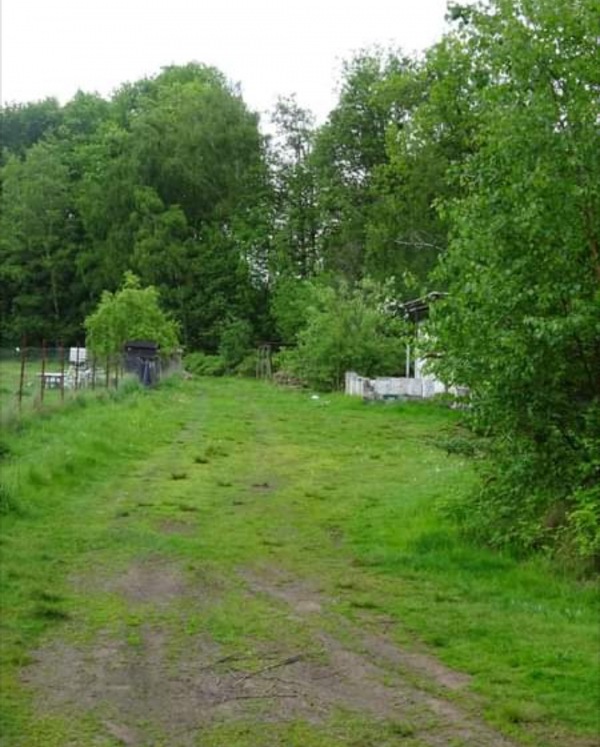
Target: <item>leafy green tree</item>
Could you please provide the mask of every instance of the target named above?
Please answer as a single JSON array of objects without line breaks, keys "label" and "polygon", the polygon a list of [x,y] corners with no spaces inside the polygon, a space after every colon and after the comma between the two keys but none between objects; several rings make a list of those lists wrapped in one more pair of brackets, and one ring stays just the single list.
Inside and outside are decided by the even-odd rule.
[{"label": "leafy green tree", "polygon": [[440,203],[460,193],[461,185],[455,176],[456,168],[474,152],[477,128],[476,99],[472,92],[481,84],[473,72],[468,51],[458,38],[447,37],[428,51],[423,62],[405,63],[403,67],[389,74],[381,87],[395,108],[395,118],[388,126],[385,139],[387,159],[375,168],[371,190],[373,205],[367,217],[365,271],[373,277],[382,281],[391,275],[396,278],[397,293],[401,296],[415,294],[410,282],[416,282],[424,291],[430,290],[428,276],[447,246],[448,220],[437,210]]},{"label": "leafy green tree", "polygon": [[0,162],[4,162],[11,156],[23,157],[27,149],[57,130],[62,121],[62,112],[58,101],[54,98],[48,98],[42,101],[20,104],[10,104],[0,108]]},{"label": "leafy green tree", "polygon": [[284,364],[314,387],[326,390],[342,388],[346,371],[354,370],[365,376],[400,374],[405,356],[405,332],[403,323],[387,311],[385,302],[389,289],[365,281],[352,289],[343,281],[336,286],[324,285],[314,287],[312,304],[308,308],[306,326],[298,332],[298,347],[286,356]]},{"label": "leafy green tree", "polygon": [[272,116],[272,120],[276,127],[276,134],[271,143],[270,151],[271,161],[271,177],[273,188],[274,260],[269,264],[272,272],[308,279],[320,270],[321,264],[319,248],[319,222],[316,175],[311,157],[315,133],[314,117],[309,111],[301,108],[293,96],[279,99]]},{"label": "leafy green tree", "polygon": [[87,282],[90,296],[98,298],[102,288],[115,289],[125,270],[133,269],[145,284],[157,286],[166,308],[180,321],[183,340],[188,347],[216,351],[223,319],[230,315],[246,318],[260,327],[265,316],[265,272],[269,238],[268,195],[263,143],[258,131],[256,114],[249,112],[238,93],[216,69],[194,64],[164,69],[160,75],[124,87],[113,97],[109,116],[95,134],[78,148],[83,174],[78,203],[87,243],[78,258],[79,270]]},{"label": "leafy green tree", "polygon": [[275,325],[275,329],[278,337],[285,346],[295,345],[299,333],[306,325],[310,306],[314,299],[315,290],[322,276],[309,282],[300,278],[287,276],[283,276],[277,280],[270,297],[270,309]]},{"label": "leafy green tree", "polygon": [[139,279],[134,274],[127,272],[122,286],[115,294],[105,290],[97,309],[85,319],[86,345],[97,355],[108,356],[122,352],[125,342],[134,339],[147,339],[158,343],[162,352],[167,354],[175,351],[178,346],[178,325],[160,308],[158,291],[152,286],[142,288]]},{"label": "leafy green tree", "polygon": [[73,190],[69,172],[60,150],[55,143],[40,141],[28,150],[23,160],[12,155],[2,169],[2,185],[0,227],[0,275],[4,289],[3,305],[4,334],[10,339],[18,339],[24,332],[32,339],[57,340],[71,335],[78,327],[74,296],[75,283],[76,221]]},{"label": "leafy green tree", "polygon": [[264,153],[256,117],[218,71],[198,65],[189,65],[182,68],[168,68],[154,80],[149,90],[139,98],[136,115],[131,122],[131,156],[138,186],[132,196],[136,206],[133,233],[136,268],[144,280],[159,283],[166,302],[182,323],[184,338],[189,345],[214,350],[218,344],[221,323],[227,315],[251,318],[261,289],[253,281],[253,262],[260,251],[257,229],[260,225],[260,208],[264,187]]},{"label": "leafy green tree", "polygon": [[399,112],[385,85],[387,77],[407,63],[395,55],[376,51],[360,53],[344,64],[339,100],[325,124],[319,131],[315,141],[313,161],[318,174],[322,253],[325,268],[342,275],[352,281],[363,277],[368,217],[373,205],[372,184],[375,170],[388,159],[386,148],[386,131]]},{"label": "leafy green tree", "polygon": [[476,418],[491,436],[493,459],[483,491],[475,497],[469,514],[474,528],[492,541],[530,548],[570,543],[581,556],[600,556],[600,260],[600,132],[598,128],[598,40],[600,17],[596,0],[496,0],[487,6],[463,12],[457,35],[471,59],[472,74],[488,81],[474,93],[480,123],[477,151],[464,163],[460,176],[465,193],[446,207],[452,226],[451,243],[438,278],[449,286],[448,302],[436,306],[437,335],[446,355],[439,365],[445,379],[471,387]]},{"label": "leafy green tree", "polygon": [[253,339],[253,331],[252,326],[248,320],[242,319],[232,319],[224,323],[219,346],[219,355],[227,372],[232,373],[241,362],[254,350]]}]

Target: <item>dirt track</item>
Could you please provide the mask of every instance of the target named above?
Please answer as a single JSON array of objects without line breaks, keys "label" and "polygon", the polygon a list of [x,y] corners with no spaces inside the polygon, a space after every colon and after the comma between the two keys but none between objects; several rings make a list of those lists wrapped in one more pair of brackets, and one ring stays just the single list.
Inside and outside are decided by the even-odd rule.
[{"label": "dirt track", "polygon": [[76,581],[76,586],[118,596],[141,621],[138,638],[132,643],[126,630],[98,630],[90,640],[81,641],[81,632],[72,627],[66,636],[52,641],[35,653],[34,663],[25,670],[24,681],[33,690],[39,713],[68,712],[74,720],[93,715],[113,743],[138,747],[167,744],[176,747],[198,746],[203,729],[217,722],[260,720],[266,723],[301,720],[319,724],[339,710],[397,724],[397,744],[444,746],[507,747],[512,743],[485,725],[477,715],[477,703],[465,693],[470,678],[451,670],[428,654],[403,651],[386,637],[351,623],[328,610],[330,601],[309,585],[271,568],[239,571],[248,597],[258,595],[273,605],[273,613],[301,623],[310,638],[310,648],[288,649],[274,641],[245,655],[224,655],[219,645],[201,636],[193,637],[183,650],[173,644],[178,628],[185,628],[195,615],[202,615],[219,596],[218,584],[196,583],[174,565],[157,558],[130,566],[125,573],[111,579],[97,575]]}]

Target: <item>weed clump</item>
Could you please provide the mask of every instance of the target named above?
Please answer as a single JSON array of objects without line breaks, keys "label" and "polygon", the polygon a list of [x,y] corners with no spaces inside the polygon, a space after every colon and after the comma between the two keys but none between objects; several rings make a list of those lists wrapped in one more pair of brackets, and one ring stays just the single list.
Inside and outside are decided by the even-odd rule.
[{"label": "weed clump", "polygon": [[0,481],[0,515],[6,515],[10,513],[21,513],[22,507],[15,494],[14,490],[4,483]]}]

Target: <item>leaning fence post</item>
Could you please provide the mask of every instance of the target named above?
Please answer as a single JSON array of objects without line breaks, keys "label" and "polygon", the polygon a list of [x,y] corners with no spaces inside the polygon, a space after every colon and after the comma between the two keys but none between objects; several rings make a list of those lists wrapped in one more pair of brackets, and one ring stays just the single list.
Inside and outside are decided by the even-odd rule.
[{"label": "leaning fence post", "polygon": [[42,342],[42,354],[41,367],[40,390],[40,404],[43,404],[44,400],[46,377],[45,378],[46,368],[46,342],[44,339]]},{"label": "leaning fence post", "polygon": [[77,342],[76,352],[75,361],[76,359],[75,366],[75,382],[74,387],[76,391],[79,387],[79,353],[80,349],[79,347],[79,343]]},{"label": "leaning fence post", "polygon": [[23,337],[21,342],[20,355],[20,377],[18,395],[18,402],[19,412],[21,411],[24,385],[27,349],[27,342],[26,337]]},{"label": "leaning fence post", "polygon": [[60,380],[60,392],[61,402],[64,402],[65,378],[65,354],[64,343],[61,342],[59,350],[60,358],[61,369]]}]

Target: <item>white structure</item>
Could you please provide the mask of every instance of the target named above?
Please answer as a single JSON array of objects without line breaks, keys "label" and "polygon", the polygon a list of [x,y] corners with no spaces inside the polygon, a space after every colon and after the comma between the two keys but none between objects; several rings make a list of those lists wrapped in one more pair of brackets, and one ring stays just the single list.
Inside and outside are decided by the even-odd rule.
[{"label": "white structure", "polygon": [[431,375],[424,375],[412,377],[377,377],[372,379],[361,376],[354,372],[346,372],[345,377],[345,393],[349,395],[358,396],[369,399],[424,398],[429,398],[435,395],[449,392],[456,395],[462,394],[455,386],[450,388]]},{"label": "white structure", "polygon": [[[395,311],[415,324],[415,346],[407,345],[405,372],[405,377],[377,377],[372,379],[361,376],[354,372],[346,372],[345,377],[345,393],[370,399],[429,398],[439,394],[449,393],[455,396],[465,396],[469,391],[463,387],[449,387],[427,370],[427,360],[416,356],[414,352],[418,350],[419,340],[425,339],[423,324],[427,317],[430,303],[447,295],[439,292],[433,292],[426,297],[398,305]],[[411,354],[415,355],[411,360]]]},{"label": "white structure", "polygon": [[85,366],[87,363],[87,349],[84,347],[69,347],[69,364],[73,366]]},{"label": "white structure", "polygon": [[69,361],[69,367],[64,380],[64,386],[69,389],[86,387],[91,380],[92,372],[88,365],[88,350],[84,347],[70,347],[68,359]]}]

